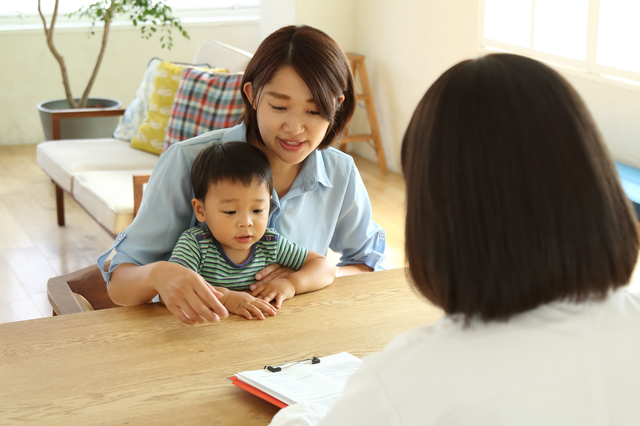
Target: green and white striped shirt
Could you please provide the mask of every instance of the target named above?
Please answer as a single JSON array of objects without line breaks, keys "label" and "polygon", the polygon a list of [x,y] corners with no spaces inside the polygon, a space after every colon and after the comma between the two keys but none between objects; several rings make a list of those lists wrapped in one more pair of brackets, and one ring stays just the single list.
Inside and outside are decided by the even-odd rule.
[{"label": "green and white striped shirt", "polygon": [[182,265],[197,272],[208,282],[212,285],[224,287],[233,290],[248,290],[250,285],[256,282],[255,274],[267,266],[275,263],[297,270],[301,268],[305,261],[308,253],[307,249],[289,241],[274,230],[268,228],[262,238],[252,246],[250,255],[244,263],[237,264],[230,260],[219,243],[210,232],[206,225],[202,227],[197,226],[186,230],[180,237],[168,261]]}]

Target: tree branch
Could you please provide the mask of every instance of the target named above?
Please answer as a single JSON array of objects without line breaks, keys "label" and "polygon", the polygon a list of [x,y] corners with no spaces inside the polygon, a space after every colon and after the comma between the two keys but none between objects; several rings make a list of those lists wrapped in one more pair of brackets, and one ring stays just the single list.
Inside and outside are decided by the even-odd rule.
[{"label": "tree branch", "polygon": [[107,44],[113,12],[116,4],[112,1],[111,5],[103,15],[104,19],[104,30],[101,44],[101,48],[95,65],[92,74],[83,94],[80,103],[80,108],[85,108],[88,100],[89,94],[95,81],[97,75],[103,59]]},{"label": "tree branch", "polygon": [[62,76],[66,97],[70,108],[77,108],[77,105],[71,93],[67,71],[64,59],[58,52],[53,43],[53,37],[55,21],[57,17],[58,7],[59,0],[56,0],[54,7],[54,13],[49,27],[47,28],[46,20],[41,10],[41,1],[38,0],[38,11],[42,20],[46,37],[48,47],[59,64]]},{"label": "tree branch", "polygon": [[41,10],[41,0],[38,0],[38,11],[40,16],[43,23],[44,30],[45,32],[45,36],[48,38],[49,31],[46,20]]}]

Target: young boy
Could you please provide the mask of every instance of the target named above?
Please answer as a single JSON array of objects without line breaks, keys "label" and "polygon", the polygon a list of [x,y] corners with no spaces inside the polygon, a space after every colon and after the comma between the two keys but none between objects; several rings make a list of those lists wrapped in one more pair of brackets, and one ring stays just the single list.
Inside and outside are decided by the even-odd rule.
[{"label": "young boy", "polygon": [[[228,311],[250,319],[254,316],[264,320],[263,312],[274,316],[277,312],[269,302],[275,299],[275,307],[280,308],[282,301],[292,298],[296,294],[320,289],[332,283],[335,276],[335,267],[323,256],[289,241],[272,229],[267,228],[273,180],[270,164],[266,156],[257,148],[243,142],[228,142],[210,146],[197,156],[192,167],[191,178],[195,197],[191,200],[197,219],[206,225],[189,228],[181,235],[168,261],[180,264],[198,273],[223,294],[219,299]],[[297,271],[285,277],[272,280],[250,294],[245,292],[255,281],[255,274],[273,262]]]}]

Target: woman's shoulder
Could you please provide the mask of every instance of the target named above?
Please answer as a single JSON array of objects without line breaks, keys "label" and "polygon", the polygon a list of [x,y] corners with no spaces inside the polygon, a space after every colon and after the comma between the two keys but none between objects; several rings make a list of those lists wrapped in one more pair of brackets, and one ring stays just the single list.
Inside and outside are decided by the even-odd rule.
[{"label": "woman's shoulder", "polygon": [[351,156],[332,147],[315,151],[316,155],[315,162],[318,177],[326,176],[329,181],[335,184],[335,182],[348,182],[352,179],[354,175],[359,173],[354,161]]},{"label": "woman's shoulder", "polygon": [[450,318],[445,317],[431,325],[418,327],[403,333],[399,335],[389,343],[387,347],[382,351],[366,358],[367,363],[380,373],[390,369],[393,370],[398,366],[402,366],[407,358],[413,358],[416,353],[429,353],[429,349],[443,340],[448,340],[451,334],[457,333],[462,327]]},{"label": "woman's shoulder", "polygon": [[344,166],[347,165],[350,167],[355,166],[353,158],[349,155],[333,147],[329,147],[323,150],[318,150],[323,159],[325,164],[338,165]]},{"label": "woman's shoulder", "polygon": [[207,132],[197,136],[174,144],[162,156],[185,155],[192,163],[199,152],[213,144],[222,143],[229,141],[246,141],[246,128],[242,123],[230,128],[218,129]]}]

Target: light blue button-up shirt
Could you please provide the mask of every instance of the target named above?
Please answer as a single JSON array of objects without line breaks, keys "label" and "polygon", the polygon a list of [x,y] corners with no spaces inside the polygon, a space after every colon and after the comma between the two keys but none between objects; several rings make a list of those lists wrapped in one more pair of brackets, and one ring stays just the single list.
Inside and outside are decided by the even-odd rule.
[{"label": "light blue button-up shirt", "polygon": [[[386,250],[385,231],[373,221],[370,200],[360,175],[351,157],[333,148],[316,150],[307,157],[300,172],[287,193],[281,200],[273,190],[268,226],[299,245],[325,255],[328,248],[342,255],[338,266],[353,264],[365,264],[376,270],[384,269],[382,264]],[[97,260],[101,270],[108,255],[115,250],[108,272],[103,272],[106,281],[110,281],[111,273],[116,266],[123,263],[142,265],[168,259],[182,232],[191,227],[200,224],[197,220],[190,201],[194,196],[190,178],[191,167],[198,153],[212,144],[233,141],[246,141],[246,127],[242,123],[232,128],[212,131],[174,145],[161,157],[155,168],[145,191],[139,213],[131,224],[118,235],[111,249]]]}]

